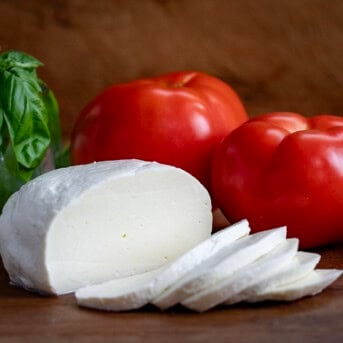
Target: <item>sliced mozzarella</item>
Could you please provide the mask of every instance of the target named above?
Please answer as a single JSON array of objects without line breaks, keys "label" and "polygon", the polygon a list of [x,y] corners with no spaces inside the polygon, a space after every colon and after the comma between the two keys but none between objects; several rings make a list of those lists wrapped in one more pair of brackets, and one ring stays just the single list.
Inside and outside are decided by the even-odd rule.
[{"label": "sliced mozzarella", "polygon": [[134,275],[129,277],[107,281],[103,283],[80,288],[75,294],[78,305],[91,308],[112,311],[124,311],[137,309],[147,304],[151,298],[151,295],[153,291],[153,280],[161,271],[158,269],[146,273]]},{"label": "sliced mozzarella", "polygon": [[0,218],[0,249],[3,261],[13,284],[44,293],[61,294],[71,292],[83,286],[117,278],[145,272],[159,267],[174,259],[209,237],[212,229],[211,202],[207,191],[194,177],[180,169],[164,165],[136,160],[101,162],[55,170],[30,181],[9,199]]},{"label": "sliced mozzarella", "polygon": [[168,308],[197,293],[209,288],[221,280],[226,278],[241,268],[250,264],[263,255],[269,252],[280,243],[286,239],[286,227],[260,232],[250,236],[241,239],[228,246],[226,250],[214,255],[195,268],[181,279],[176,282],[157,297],[152,300],[152,303],[162,309]]},{"label": "sliced mozzarella", "polygon": [[243,220],[215,233],[208,239],[204,241],[189,251],[173,262],[158,276],[154,282],[154,292],[153,296],[155,297],[174,284],[180,279],[186,276],[197,267],[204,263],[211,260],[219,255],[226,254],[227,249],[233,244],[249,234],[250,230],[249,224],[247,220]]},{"label": "sliced mozzarella", "polygon": [[236,303],[247,300],[265,292],[269,289],[273,289],[281,285],[294,282],[304,277],[312,271],[318,263],[320,259],[320,255],[312,253],[302,252],[297,252],[290,262],[274,268],[272,272],[266,274],[255,280],[251,286],[238,293],[225,302],[226,305],[230,305]]},{"label": "sliced mozzarella", "polygon": [[320,293],[323,289],[327,287],[335,281],[342,275],[343,271],[334,269],[316,269],[305,276],[304,278],[300,279],[295,282],[286,284],[276,287],[272,287],[260,292],[259,294],[248,299],[249,302],[254,302],[266,300],[283,301],[291,301],[299,299],[306,296],[312,296]]},{"label": "sliced mozzarella", "polygon": [[79,289],[75,294],[78,304],[82,306],[115,311],[130,310],[144,306],[165,289],[172,286],[175,282],[189,273],[197,266],[209,259],[214,255],[220,253],[236,240],[249,234],[250,229],[247,221],[243,220],[233,225],[214,234],[209,238],[190,250],[170,264],[157,272],[156,271],[126,278],[105,282],[99,285],[90,286]]},{"label": "sliced mozzarella", "polygon": [[343,272],[342,270],[332,269],[316,269],[309,273],[303,278],[291,283],[286,284],[276,287],[272,287],[260,292],[260,293],[247,299],[248,302],[254,302],[266,300],[291,301],[299,299],[308,296],[317,294],[323,291],[323,289],[327,287],[337,280],[341,276]]},{"label": "sliced mozzarella", "polygon": [[214,280],[213,285],[206,288],[181,302],[183,306],[199,312],[205,311],[213,307],[238,294],[250,286],[263,280],[266,276],[274,273],[274,271],[286,264],[295,256],[298,245],[298,239],[289,239],[279,244],[271,251],[254,262],[239,270],[230,276]]}]

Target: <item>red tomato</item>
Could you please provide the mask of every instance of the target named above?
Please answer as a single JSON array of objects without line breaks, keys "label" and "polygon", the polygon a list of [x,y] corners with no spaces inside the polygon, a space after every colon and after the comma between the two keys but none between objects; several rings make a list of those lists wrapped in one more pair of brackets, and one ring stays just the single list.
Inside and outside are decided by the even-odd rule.
[{"label": "red tomato", "polygon": [[343,241],[343,117],[322,115],[306,118],[296,113],[272,113],[251,119],[235,130],[222,142],[214,156],[212,168],[212,196],[229,221],[234,222],[246,217],[249,221],[253,232],[286,225],[289,237],[296,237],[300,239],[300,247],[307,248]]},{"label": "red tomato", "polygon": [[73,131],[71,146],[72,164],[80,164],[102,160],[134,158],[159,162],[176,166],[182,168],[197,177],[205,186],[209,186],[210,163],[214,149],[228,133],[247,120],[247,114],[238,96],[228,85],[216,78],[199,72],[177,72],[149,79],[143,79],[124,84],[114,85],[103,91],[82,110]]}]

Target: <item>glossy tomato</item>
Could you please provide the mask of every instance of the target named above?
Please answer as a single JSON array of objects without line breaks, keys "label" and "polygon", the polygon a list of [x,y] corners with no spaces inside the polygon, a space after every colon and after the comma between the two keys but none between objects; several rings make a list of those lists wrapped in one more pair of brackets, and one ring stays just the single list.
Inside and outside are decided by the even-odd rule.
[{"label": "glossy tomato", "polygon": [[256,117],[245,123],[228,135],[220,145],[213,158],[212,175],[212,194],[217,204],[231,223],[243,218],[248,218],[253,232],[286,225],[289,237],[296,237],[300,239],[300,247],[307,248],[343,241],[343,117],[328,115],[320,115],[307,118],[295,113],[273,113]]},{"label": "glossy tomato", "polygon": [[214,149],[228,133],[247,120],[247,114],[238,96],[227,84],[216,78],[206,74],[197,72],[179,72],[148,79],[143,79],[124,84],[114,85],[103,91],[82,110],[74,128],[71,147],[72,164],[80,164],[102,160],[135,158],[169,164],[182,168],[197,177],[205,186],[209,186],[210,163]]}]

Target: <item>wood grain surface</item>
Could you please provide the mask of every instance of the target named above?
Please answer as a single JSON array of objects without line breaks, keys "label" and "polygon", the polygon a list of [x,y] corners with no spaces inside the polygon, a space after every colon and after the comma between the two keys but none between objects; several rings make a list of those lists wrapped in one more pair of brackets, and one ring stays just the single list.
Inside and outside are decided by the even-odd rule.
[{"label": "wood grain surface", "polygon": [[[0,270],[0,342],[147,342],[289,342],[326,342],[338,343],[343,341],[343,278],[338,280],[321,294],[290,303],[267,302],[253,305],[237,305],[229,307],[220,307],[202,314],[195,313],[182,309],[181,307],[162,312],[153,307],[146,307],[138,311],[119,313],[110,313],[78,308],[72,295],[57,297],[41,297],[21,289],[10,286],[5,272],[1,265]],[[343,268],[343,246],[338,246],[319,250],[322,256],[320,268]]]}]

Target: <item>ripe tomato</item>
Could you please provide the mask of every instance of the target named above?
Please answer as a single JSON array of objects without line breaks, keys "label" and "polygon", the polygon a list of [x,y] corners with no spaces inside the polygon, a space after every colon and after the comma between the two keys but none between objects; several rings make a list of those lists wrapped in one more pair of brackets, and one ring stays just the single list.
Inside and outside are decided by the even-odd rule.
[{"label": "ripe tomato", "polygon": [[82,110],[77,121],[72,134],[71,153],[73,164],[80,164],[103,160],[136,158],[173,165],[181,168],[189,172],[199,179],[205,186],[209,186],[211,158],[215,148],[228,133],[247,120],[247,114],[238,96],[227,84],[216,78],[206,74],[197,72],[178,72],[148,79],[143,79],[124,84],[114,85],[103,91]]},{"label": "ripe tomato", "polygon": [[280,226],[287,226],[288,237],[300,238],[300,248],[311,248],[326,244],[343,242],[343,118],[331,115],[319,115],[306,118],[297,113],[281,113],[263,114],[248,121],[236,129],[223,140],[216,152],[212,162],[212,196],[230,222],[235,222],[244,218],[248,219],[253,232],[274,228]]}]

